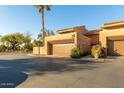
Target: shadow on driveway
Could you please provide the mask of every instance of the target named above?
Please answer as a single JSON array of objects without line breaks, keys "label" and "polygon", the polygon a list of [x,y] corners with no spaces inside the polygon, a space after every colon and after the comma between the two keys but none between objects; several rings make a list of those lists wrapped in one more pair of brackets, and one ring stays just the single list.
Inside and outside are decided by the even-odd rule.
[{"label": "shadow on driveway", "polygon": [[62,58],[52,58],[46,57],[48,58],[44,57],[28,57],[26,58],[17,59],[7,60],[3,59],[1,60],[0,58],[0,87],[15,87],[27,79],[28,75],[43,75],[47,73],[57,73],[70,72],[82,70],[90,70],[98,68],[98,63],[95,63],[91,61],[85,60],[77,60]]},{"label": "shadow on driveway", "polygon": [[0,72],[0,88],[13,88],[20,84],[21,83],[25,80],[26,80],[27,76],[25,73],[17,72],[19,73],[15,72]]}]

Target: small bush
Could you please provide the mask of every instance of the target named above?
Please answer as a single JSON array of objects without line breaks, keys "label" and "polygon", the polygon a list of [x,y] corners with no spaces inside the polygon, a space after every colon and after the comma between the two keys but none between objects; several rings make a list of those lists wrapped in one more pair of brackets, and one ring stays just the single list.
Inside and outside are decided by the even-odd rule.
[{"label": "small bush", "polygon": [[6,51],[6,47],[4,45],[0,45],[0,52],[5,52]]},{"label": "small bush", "polygon": [[71,58],[80,58],[80,53],[78,49],[77,48],[73,48],[71,51],[71,56],[70,54]]},{"label": "small bush", "polygon": [[92,45],[91,54],[92,56],[96,58],[97,55],[97,58],[102,57],[102,47],[99,45],[94,45],[93,47]]}]

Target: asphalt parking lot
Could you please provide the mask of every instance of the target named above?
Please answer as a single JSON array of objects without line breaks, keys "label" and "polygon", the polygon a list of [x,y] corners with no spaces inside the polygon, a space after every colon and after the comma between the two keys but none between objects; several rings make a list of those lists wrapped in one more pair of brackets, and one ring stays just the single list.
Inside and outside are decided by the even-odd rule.
[{"label": "asphalt parking lot", "polygon": [[1,55],[0,58],[0,87],[20,87],[25,88],[23,87],[30,88],[44,88],[42,87],[51,88],[56,88],[60,87],[61,88],[88,88],[114,88],[120,88],[124,87],[124,60],[122,59],[117,59],[111,58],[111,61],[106,60],[101,62],[94,62],[91,60],[84,59],[78,60],[71,59],[65,58],[45,57],[27,56],[29,55],[23,54],[17,54],[15,55]]}]

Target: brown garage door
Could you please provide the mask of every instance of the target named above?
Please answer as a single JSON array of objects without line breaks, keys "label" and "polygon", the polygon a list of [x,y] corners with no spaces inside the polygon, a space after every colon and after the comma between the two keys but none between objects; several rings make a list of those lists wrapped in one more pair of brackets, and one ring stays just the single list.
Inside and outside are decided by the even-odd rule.
[{"label": "brown garage door", "polygon": [[120,56],[124,55],[124,40],[108,40],[107,44],[108,42],[107,46],[108,44],[108,50],[107,48],[108,55],[113,55],[114,56],[119,55],[117,56],[121,55]]},{"label": "brown garage door", "polygon": [[65,56],[69,56],[70,55],[70,51],[74,46],[74,44],[53,44],[53,48],[52,51],[53,55]]}]

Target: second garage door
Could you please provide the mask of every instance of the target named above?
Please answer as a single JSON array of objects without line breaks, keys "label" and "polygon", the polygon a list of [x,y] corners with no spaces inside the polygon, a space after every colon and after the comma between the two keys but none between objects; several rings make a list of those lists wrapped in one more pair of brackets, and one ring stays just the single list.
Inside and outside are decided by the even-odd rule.
[{"label": "second garage door", "polygon": [[108,46],[107,51],[108,55],[113,55],[114,56],[118,55],[119,56],[123,56],[124,54],[124,40],[108,40],[107,45]]},{"label": "second garage door", "polygon": [[71,49],[74,47],[74,44],[70,43],[71,44],[53,44],[52,54],[54,55],[65,56],[69,56],[70,54]]}]

